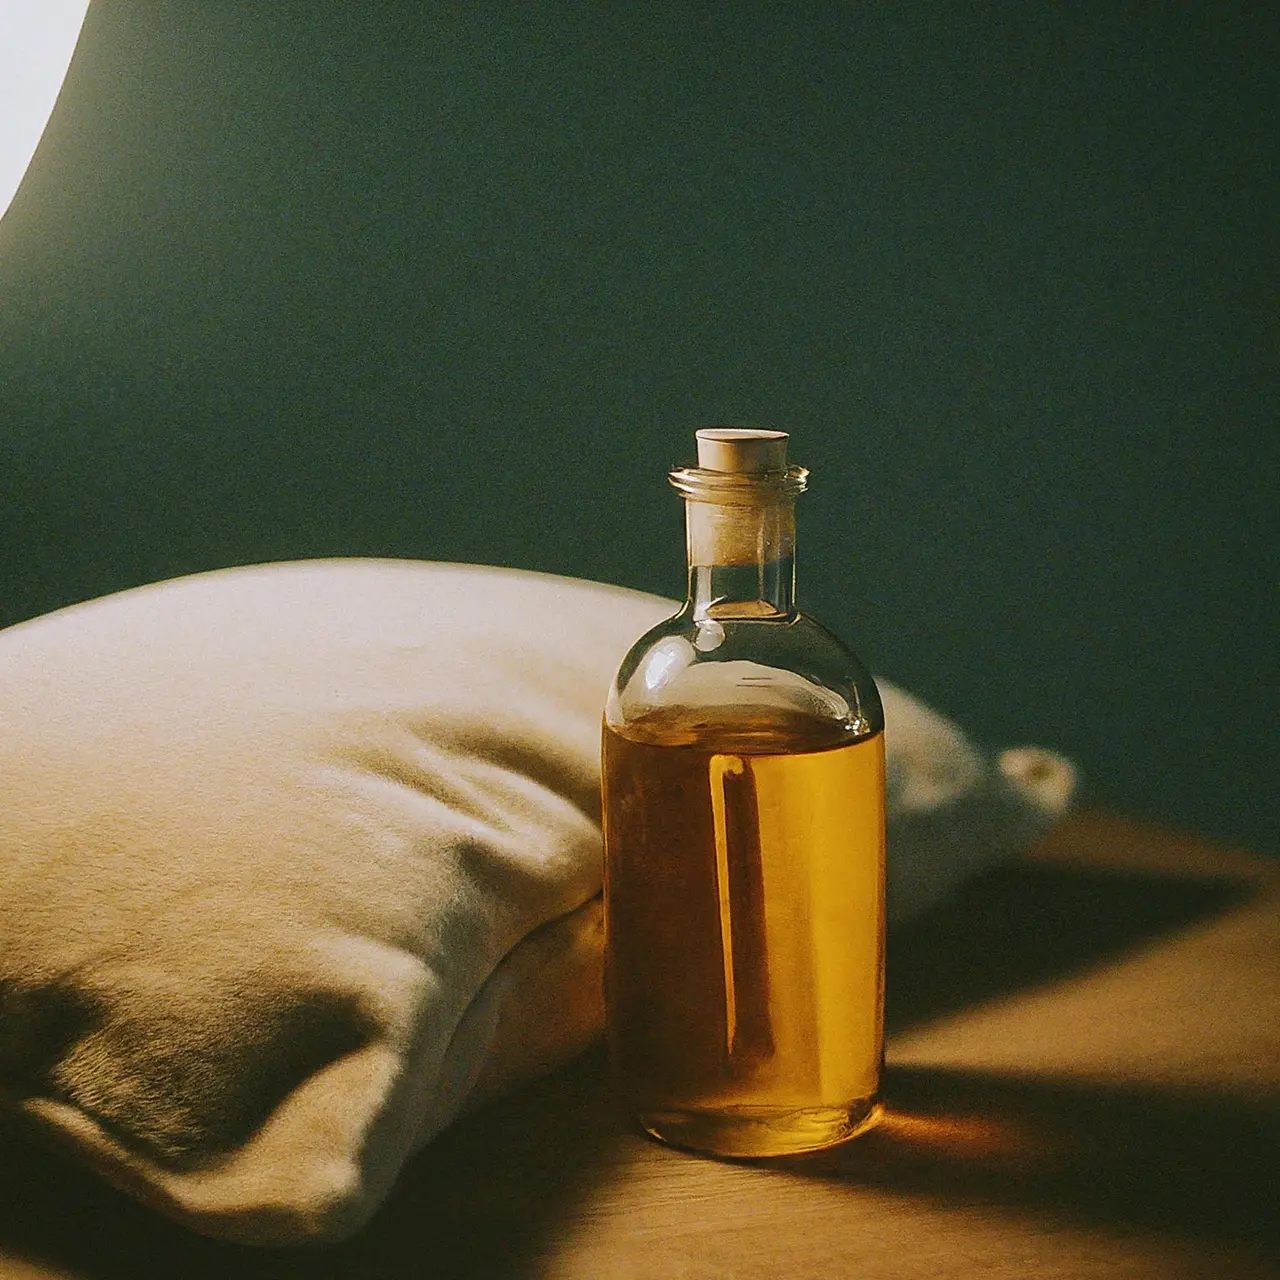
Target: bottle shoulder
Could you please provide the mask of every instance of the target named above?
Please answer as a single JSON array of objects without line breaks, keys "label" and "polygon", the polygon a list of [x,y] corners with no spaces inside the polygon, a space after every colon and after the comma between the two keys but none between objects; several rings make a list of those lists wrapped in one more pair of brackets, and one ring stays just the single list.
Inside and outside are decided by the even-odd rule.
[{"label": "bottle shoulder", "polygon": [[869,736],[883,730],[883,711],[874,678],[848,646],[818,621],[798,611],[784,618],[696,618],[689,605],[642,635],[624,657],[611,688],[605,715],[606,725],[620,730],[691,714],[700,719],[780,724],[801,720],[822,726],[833,742]]}]

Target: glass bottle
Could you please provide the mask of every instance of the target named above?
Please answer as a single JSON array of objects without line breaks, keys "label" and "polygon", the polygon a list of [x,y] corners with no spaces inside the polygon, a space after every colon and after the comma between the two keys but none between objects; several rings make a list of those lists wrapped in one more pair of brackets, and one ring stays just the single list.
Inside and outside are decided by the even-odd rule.
[{"label": "glass bottle", "polygon": [[874,681],[852,653],[794,604],[794,502],[808,480],[804,468],[786,465],[786,433],[712,428],[697,432],[698,467],[673,469],[669,479],[686,501],[689,595],[680,611],[642,636],[625,656],[607,699],[603,735],[607,1023],[613,1072],[625,1104],[647,1133],[679,1147],[730,1157],[783,1155],[832,1146],[871,1126],[878,1117],[883,1046],[884,886],[884,716]]}]

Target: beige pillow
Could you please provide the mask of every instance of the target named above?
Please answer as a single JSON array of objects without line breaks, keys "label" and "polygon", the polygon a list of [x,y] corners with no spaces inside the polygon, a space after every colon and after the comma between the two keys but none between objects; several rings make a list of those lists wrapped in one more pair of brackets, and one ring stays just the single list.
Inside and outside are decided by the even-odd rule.
[{"label": "beige pillow", "polygon": [[[600,1030],[599,718],[608,684],[625,648],[673,604],[630,591],[518,571],[413,562],[344,560],[271,565],[184,578],[67,609],[0,632],[0,1100],[126,1190],[205,1233],[258,1244],[334,1238],[358,1228],[375,1209],[407,1157],[467,1106],[565,1060]],[[887,686],[892,916],[903,917],[1046,827],[1068,803],[1071,767],[1047,752],[1008,753],[993,767],[954,726]]]}]

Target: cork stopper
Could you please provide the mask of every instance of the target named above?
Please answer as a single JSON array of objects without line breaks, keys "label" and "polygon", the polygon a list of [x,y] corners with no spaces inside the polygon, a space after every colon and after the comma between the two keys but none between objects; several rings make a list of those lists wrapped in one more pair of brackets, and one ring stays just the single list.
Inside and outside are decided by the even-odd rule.
[{"label": "cork stopper", "polygon": [[686,508],[690,565],[761,566],[791,556],[794,537],[793,499],[804,487],[805,469],[788,466],[786,461],[787,433],[773,429],[711,428],[696,430],[698,468],[677,468],[671,472],[672,484],[689,500]]},{"label": "cork stopper", "polygon": [[759,474],[786,470],[787,433],[774,430],[727,428],[709,428],[696,431],[698,467],[706,470],[736,474]]}]

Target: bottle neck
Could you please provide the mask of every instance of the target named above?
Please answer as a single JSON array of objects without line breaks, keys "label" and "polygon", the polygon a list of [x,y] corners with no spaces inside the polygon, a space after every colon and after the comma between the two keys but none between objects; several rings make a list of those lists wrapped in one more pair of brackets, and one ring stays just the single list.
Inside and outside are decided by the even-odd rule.
[{"label": "bottle neck", "polygon": [[795,538],[794,498],[780,495],[772,500],[747,503],[716,502],[685,498],[688,559],[688,602],[695,618],[784,619],[795,615],[794,560]]}]

